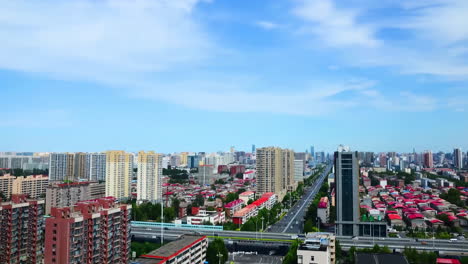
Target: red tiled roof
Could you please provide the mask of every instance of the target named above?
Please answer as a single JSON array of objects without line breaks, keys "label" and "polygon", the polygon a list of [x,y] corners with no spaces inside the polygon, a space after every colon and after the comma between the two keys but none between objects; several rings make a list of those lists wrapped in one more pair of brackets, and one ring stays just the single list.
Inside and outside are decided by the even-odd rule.
[{"label": "red tiled roof", "polygon": [[455,259],[449,259],[441,258],[437,258],[436,263],[439,264],[461,264],[461,262],[459,260]]}]

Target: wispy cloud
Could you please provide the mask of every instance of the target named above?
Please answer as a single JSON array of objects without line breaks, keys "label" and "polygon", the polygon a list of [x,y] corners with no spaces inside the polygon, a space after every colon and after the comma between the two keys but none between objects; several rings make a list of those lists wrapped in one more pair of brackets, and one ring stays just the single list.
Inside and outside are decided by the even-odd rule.
[{"label": "wispy cloud", "polygon": [[124,75],[128,76],[163,71],[187,63],[196,64],[210,56],[214,49],[213,43],[192,16],[193,10],[200,1],[196,0],[142,0],[132,1],[114,0],[92,1],[79,0],[75,1],[63,1],[47,0],[41,1],[20,0],[16,1],[2,1],[0,8],[0,35],[7,36],[0,44],[0,68],[30,72],[41,73],[63,78],[78,78],[92,80],[112,79]]},{"label": "wispy cloud", "polygon": [[329,45],[334,46],[355,46],[374,47],[380,43],[375,36],[375,31],[372,26],[356,22],[359,12],[351,9],[341,9],[337,8],[332,0],[301,0],[293,10],[294,14],[306,22],[302,28],[302,31],[316,35],[320,39],[324,41]]},{"label": "wispy cloud", "polygon": [[[337,7],[337,1],[329,0],[313,0],[309,1],[298,0],[291,12],[304,22],[297,27],[302,31],[311,32],[315,37],[314,45],[318,46],[322,43],[338,50],[344,62],[352,66],[360,66],[373,67],[377,66],[394,67],[404,74],[428,74],[449,79],[468,79],[468,55],[466,51],[468,46],[468,20],[465,16],[468,12],[468,2],[464,0],[434,0],[420,1],[416,3],[404,1],[392,5],[392,12],[399,11],[391,18],[386,17],[369,19],[366,15],[374,11],[363,6]],[[404,39],[388,37],[382,31],[396,29],[402,31],[407,35]],[[382,7],[378,11],[382,13]]]}]

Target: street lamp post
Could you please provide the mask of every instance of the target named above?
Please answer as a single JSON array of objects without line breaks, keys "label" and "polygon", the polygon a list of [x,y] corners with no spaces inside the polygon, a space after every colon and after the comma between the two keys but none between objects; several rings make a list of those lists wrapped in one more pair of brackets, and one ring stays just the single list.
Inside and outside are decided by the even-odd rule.
[{"label": "street lamp post", "polygon": [[219,262],[219,264],[221,264],[221,259],[223,256],[223,254],[219,253],[217,255]]},{"label": "street lamp post", "polygon": [[262,240],[263,226],[264,216],[262,216],[262,225],[261,229],[262,228],[261,238]]}]

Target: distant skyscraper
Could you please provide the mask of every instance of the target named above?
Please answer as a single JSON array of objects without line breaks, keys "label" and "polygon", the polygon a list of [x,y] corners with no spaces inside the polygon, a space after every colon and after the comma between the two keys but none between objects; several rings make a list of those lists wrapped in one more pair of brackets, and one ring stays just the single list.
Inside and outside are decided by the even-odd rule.
[{"label": "distant skyscraper", "polygon": [[49,160],[49,177],[50,181],[65,181],[63,180],[74,181],[74,153],[51,153]]},{"label": "distant skyscraper", "polygon": [[256,152],[256,148],[255,144],[252,144],[252,153],[255,153]]},{"label": "distant skyscraper", "polygon": [[162,193],[162,155],[156,153],[152,151],[146,153],[142,151],[138,153],[137,188],[137,200],[161,201]]},{"label": "distant skyscraper", "polygon": [[460,148],[455,148],[454,151],[453,155],[454,167],[458,169],[462,169],[463,167],[463,154]]},{"label": "distant skyscraper", "polygon": [[433,156],[432,151],[428,150],[429,151],[424,152],[423,157],[423,163],[425,168],[432,168],[434,167],[433,162]]},{"label": "distant skyscraper", "polygon": [[129,153],[122,151],[107,151],[106,154],[106,196],[112,196],[119,199],[122,198],[130,198],[130,184],[132,176],[133,170],[133,155]]},{"label": "distant skyscraper", "polygon": [[357,152],[351,152],[349,148],[340,146],[340,148],[334,153],[335,161],[335,174],[337,215],[338,235],[350,236],[357,235],[359,231],[358,223],[359,219],[359,168],[357,156]]},{"label": "distant skyscraper", "polygon": [[292,189],[294,182],[294,151],[275,147],[257,148],[257,186],[259,195],[269,192],[273,192],[279,196],[280,200],[282,199],[288,190]]},{"label": "distant skyscraper", "polygon": [[314,153],[315,153],[315,149],[314,146],[311,146],[310,149],[310,156],[311,154],[312,158],[315,158]]}]

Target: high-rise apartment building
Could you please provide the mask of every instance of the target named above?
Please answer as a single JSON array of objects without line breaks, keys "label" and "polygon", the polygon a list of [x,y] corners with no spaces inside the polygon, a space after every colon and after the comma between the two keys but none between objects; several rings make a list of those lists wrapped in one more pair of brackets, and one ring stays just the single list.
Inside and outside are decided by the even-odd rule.
[{"label": "high-rise apartment building", "polygon": [[266,147],[264,148],[260,148],[256,150],[257,168],[257,188],[260,195],[268,192],[272,192],[279,196],[280,201],[289,189],[294,188],[294,152],[291,150],[274,147]]},{"label": "high-rise apartment building", "polygon": [[125,264],[129,263],[130,251],[130,227],[131,205],[116,203],[115,198],[108,197],[96,200],[79,202],[73,207],[53,208],[51,212],[51,217],[46,219],[45,247],[45,263],[51,264],[58,263],[74,263],[78,264],[85,263],[89,264],[94,263]]},{"label": "high-rise apartment building", "polygon": [[180,155],[180,160],[181,166],[187,166],[188,162],[187,160],[189,153],[187,152],[181,152]]},{"label": "high-rise apartment building", "polygon": [[156,153],[152,151],[146,152],[142,151],[138,153],[137,187],[137,199],[140,200],[157,201],[161,201],[162,195],[162,155]]},{"label": "high-rise apartment building", "polygon": [[303,160],[294,160],[294,178],[296,182],[300,182],[304,180],[304,175],[305,161]]},{"label": "high-rise apartment building", "polygon": [[73,153],[51,153],[49,160],[49,177],[50,181],[66,181],[64,180],[73,181],[74,179],[74,162],[75,162]]},{"label": "high-rise apartment building", "polygon": [[133,156],[131,153],[127,153],[123,151],[107,151],[106,154],[106,196],[111,196],[115,197],[119,199],[124,198],[128,198],[132,195],[130,195],[131,182],[133,170]]},{"label": "high-rise apartment building", "polygon": [[89,172],[90,172],[89,167],[89,157],[90,157],[88,153],[78,152],[74,154],[74,179],[84,179],[89,180],[90,177]]},{"label": "high-rise apartment building", "polygon": [[455,148],[454,151],[453,155],[454,167],[458,169],[462,169],[463,167],[463,154],[460,148]]},{"label": "high-rise apartment building", "polygon": [[359,210],[359,166],[357,157],[358,153],[350,151],[348,147],[340,146],[335,153],[335,177],[336,199],[336,215],[337,231],[338,235],[352,236],[358,234]]},{"label": "high-rise apartment building", "polygon": [[17,263],[26,263],[31,264],[42,263],[43,257],[44,210],[44,200],[33,200],[27,199],[23,193],[18,195],[12,195],[11,201],[0,203],[0,263],[10,264]]},{"label": "high-rise apartment building", "polygon": [[105,181],[106,173],[106,153],[89,153],[89,166],[89,180],[94,181]]},{"label": "high-rise apartment building", "polygon": [[423,155],[423,164],[425,168],[432,168],[434,167],[433,162],[433,156],[432,151],[428,150],[429,151],[425,151]]}]

